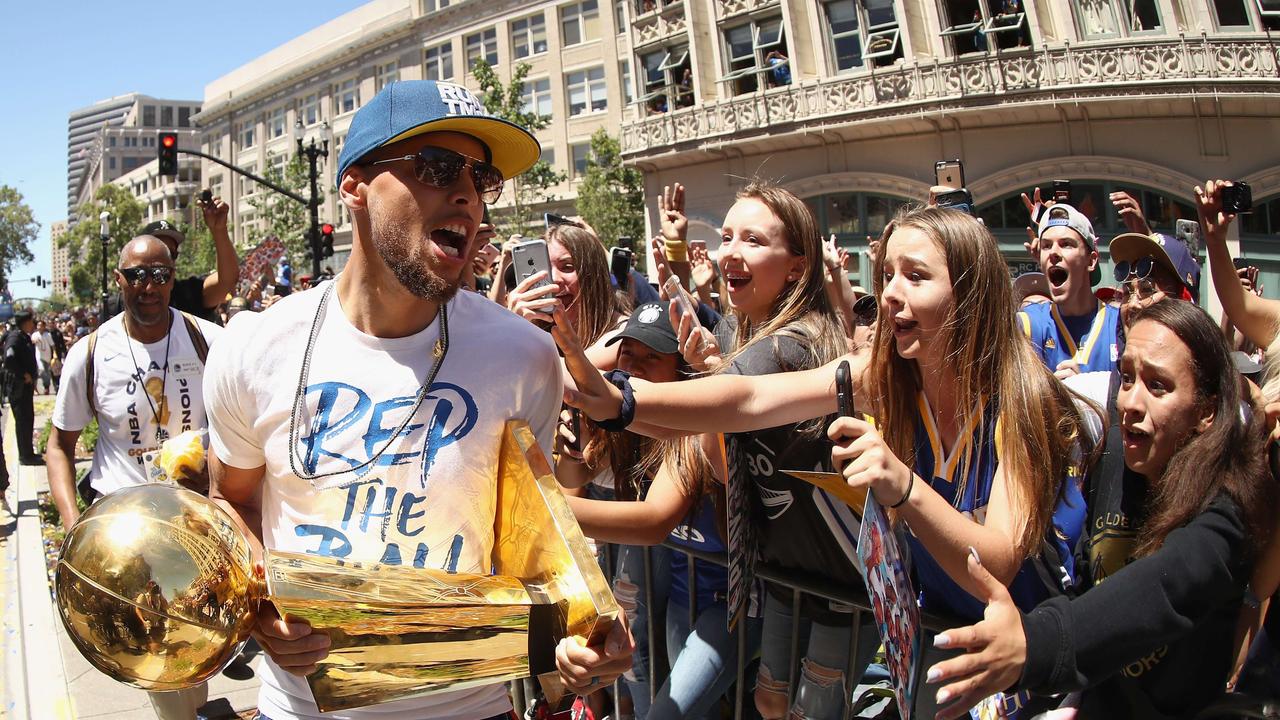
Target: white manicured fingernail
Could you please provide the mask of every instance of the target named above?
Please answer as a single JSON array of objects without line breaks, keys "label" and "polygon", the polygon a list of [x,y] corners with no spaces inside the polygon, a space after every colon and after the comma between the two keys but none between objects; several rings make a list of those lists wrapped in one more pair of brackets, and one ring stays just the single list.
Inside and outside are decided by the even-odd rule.
[{"label": "white manicured fingernail", "polygon": [[944,689],[938,692],[936,696],[936,704],[940,706],[946,704],[951,698],[951,693]]},{"label": "white manicured fingernail", "polygon": [[935,636],[933,643],[935,648],[947,648],[951,642],[949,636],[944,633]]},{"label": "white manicured fingernail", "polygon": [[926,683],[934,683],[940,678],[942,674],[940,670],[936,666],[930,668],[926,676]]}]

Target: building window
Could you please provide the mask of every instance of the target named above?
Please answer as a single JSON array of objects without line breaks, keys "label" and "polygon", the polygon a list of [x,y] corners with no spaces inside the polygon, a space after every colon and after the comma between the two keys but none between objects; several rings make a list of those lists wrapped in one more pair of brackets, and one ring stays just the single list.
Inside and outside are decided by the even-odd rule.
[{"label": "building window", "polygon": [[555,151],[553,147],[549,146],[542,146],[541,150],[540,159],[542,161],[554,169],[556,165]]},{"label": "building window", "polygon": [[674,101],[676,107],[687,107],[693,105],[693,79],[687,46],[682,45],[645,54],[640,57],[644,72],[644,84],[643,93],[639,100],[651,112],[667,112]]},{"label": "building window", "polygon": [[546,36],[545,15],[539,12],[539,14],[516,20],[511,23],[511,39],[513,51],[515,58],[523,58],[546,52],[548,48]]},{"label": "building window", "polygon": [[211,195],[216,198],[222,197],[222,187],[223,181],[221,175],[212,175],[208,181],[207,186],[211,192]]},{"label": "building window", "polygon": [[447,8],[450,4],[450,0],[424,0],[424,8],[425,12],[433,12],[437,10]]},{"label": "building window", "polygon": [[1074,7],[1078,29],[1084,39],[1103,39],[1144,32],[1158,32],[1162,30],[1161,18],[1156,0],[1075,0]]},{"label": "building window", "polygon": [[564,46],[570,46],[600,38],[599,17],[597,0],[584,0],[578,3],[561,8],[562,41]]},{"label": "building window", "polygon": [[190,127],[190,117],[192,109],[189,107],[178,107],[178,127],[185,128]]},{"label": "building window", "polygon": [[351,78],[344,81],[339,85],[335,94],[335,115],[341,115],[355,111],[360,106],[359,93],[359,82],[358,78]]},{"label": "building window", "polygon": [[171,106],[162,106],[160,112],[160,123],[161,127],[169,128],[174,126],[174,108]]},{"label": "building window", "polygon": [[385,86],[400,80],[399,67],[396,61],[377,65],[375,75],[375,93],[381,91]]},{"label": "building window", "polygon": [[766,88],[791,84],[791,72],[785,36],[780,15],[757,20],[724,30],[724,38],[728,67],[725,75],[720,81],[728,82],[734,95],[752,92],[759,89],[762,75]]},{"label": "building window", "polygon": [[143,107],[143,127],[156,127],[156,114],[155,107],[147,105]]},{"label": "building window", "polygon": [[278,138],[284,136],[286,132],[286,124],[285,109],[282,107],[272,111],[268,119],[267,125],[269,138]]},{"label": "building window", "polygon": [[109,169],[114,170],[116,167],[116,156],[112,156],[108,158],[108,165]]},{"label": "building window", "polygon": [[1247,0],[1213,0],[1213,8],[1215,19],[1219,28],[1250,27],[1252,24],[1246,4]]},{"label": "building window", "polygon": [[426,49],[424,57],[424,78],[437,81],[453,80],[452,47],[451,42],[435,47]]},{"label": "building window", "polygon": [[[1022,0],[942,0],[942,19],[947,25],[940,34],[952,40],[954,54],[959,55],[996,49],[1006,49],[1031,46],[1031,39]],[[1122,0],[1129,3],[1134,0]]]},{"label": "building window", "polygon": [[634,95],[632,82],[631,63],[629,59],[623,59],[620,63],[620,74],[622,85],[624,103],[629,104],[633,101]]},{"label": "building window", "polygon": [[[239,175],[240,189],[240,197],[246,197],[252,195],[256,192],[257,186],[253,179],[247,176]],[[243,169],[252,174],[256,174],[257,170],[256,164],[250,164]]]},{"label": "building window", "polygon": [[621,34],[626,32],[627,26],[625,15],[625,4],[624,0],[614,0],[614,10],[615,32]]},{"label": "building window", "polygon": [[535,113],[543,117],[552,115],[552,98],[549,77],[535,80],[525,80],[522,97],[524,105],[523,111],[527,113]]},{"label": "building window", "polygon": [[317,94],[308,94],[302,101],[298,110],[298,116],[305,126],[311,126],[317,124],[320,120],[320,108],[319,99]]},{"label": "building window", "polygon": [[572,172],[574,178],[581,178],[585,175],[590,154],[590,142],[579,143],[571,144],[570,148],[571,152]]},{"label": "building window", "polygon": [[571,117],[589,112],[604,111],[607,106],[607,88],[604,77],[604,70],[602,66],[589,69],[571,72],[566,75],[566,86],[569,102],[569,113]]},{"label": "building window", "polygon": [[252,124],[247,124],[241,127],[240,138],[240,146],[242,150],[254,147],[256,142],[255,133],[255,126]]},{"label": "building window", "polygon": [[498,56],[496,38],[496,31],[493,27],[485,30],[466,36],[465,41],[467,66],[470,71],[478,60],[483,59],[491,66],[498,65]]},{"label": "building window", "polygon": [[903,56],[900,41],[900,32],[892,0],[866,0],[860,3],[853,0],[834,0],[825,3],[824,8],[829,36],[828,47],[832,68],[835,73],[864,68],[869,61],[877,66],[889,65]]},{"label": "building window", "polygon": [[112,136],[113,137],[108,138],[108,146],[111,147],[115,147],[117,143],[117,141],[116,137]]}]

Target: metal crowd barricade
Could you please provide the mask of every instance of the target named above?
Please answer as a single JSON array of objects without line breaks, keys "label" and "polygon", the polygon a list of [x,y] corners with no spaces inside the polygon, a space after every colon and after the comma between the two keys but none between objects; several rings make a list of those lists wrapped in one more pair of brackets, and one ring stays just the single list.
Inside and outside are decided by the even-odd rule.
[{"label": "metal crowd barricade", "polygon": [[[787,699],[788,706],[792,704],[799,679],[801,600],[804,594],[853,607],[848,663],[845,668],[845,691],[844,720],[851,718],[855,700],[853,693],[861,678],[854,676],[853,667],[864,612],[871,612],[871,605],[864,588],[836,584],[804,572],[757,563],[755,574],[759,579],[792,590],[792,626],[790,640],[790,682]],[[651,701],[668,675],[665,631],[659,631],[654,620],[654,599],[652,593],[652,547],[644,547],[644,583],[649,661],[648,686]],[[705,562],[727,567],[727,557],[722,553],[707,553],[668,542],[662,545],[671,551],[684,553],[688,557],[687,572],[689,595],[690,628],[695,626],[698,613],[696,586],[697,563]],[[742,718],[747,684],[746,669],[753,659],[746,656],[746,634],[741,624],[733,633],[737,644],[737,665],[732,700],[735,718]],[[511,683],[512,696],[517,711],[522,717],[537,696],[534,683],[527,679]],[[954,619],[921,611],[921,629],[936,632],[966,624]],[[602,544],[606,577],[614,581],[619,546]],[[614,718],[619,717],[620,680],[613,685]]]}]

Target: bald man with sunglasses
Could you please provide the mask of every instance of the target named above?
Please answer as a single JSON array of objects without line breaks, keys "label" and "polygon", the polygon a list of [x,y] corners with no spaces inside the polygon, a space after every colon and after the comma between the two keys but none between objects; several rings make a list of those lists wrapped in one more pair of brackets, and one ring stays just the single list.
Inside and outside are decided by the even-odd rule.
[{"label": "bald man with sunglasses", "polygon": [[[74,463],[76,443],[84,428],[96,417],[100,429],[91,468],[80,493],[88,503],[117,490],[153,481],[152,469],[162,442],[187,430],[201,430],[207,426],[202,383],[206,350],[222,331],[221,327],[169,307],[174,275],[174,262],[164,242],[155,236],[140,235],[124,246],[114,275],[125,309],[69,349],[52,418],[53,427],[45,456],[50,487],[65,528],[78,521]],[[207,698],[207,685],[186,690],[148,693],[157,715],[163,720],[190,720]],[[182,478],[183,485],[199,491],[208,488],[206,478]]]}]

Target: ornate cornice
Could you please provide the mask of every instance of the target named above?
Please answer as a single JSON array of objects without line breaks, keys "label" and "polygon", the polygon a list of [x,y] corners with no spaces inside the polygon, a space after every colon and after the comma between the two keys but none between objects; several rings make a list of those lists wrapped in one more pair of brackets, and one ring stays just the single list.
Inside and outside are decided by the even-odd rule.
[{"label": "ornate cornice", "polygon": [[735,142],[820,127],[826,128],[932,114],[1058,103],[1153,97],[1280,95],[1276,47],[1264,40],[1206,36],[1202,38],[1057,48],[904,66],[853,77],[824,78],[696,106],[623,124],[621,132],[624,158],[634,161],[725,140]]}]

